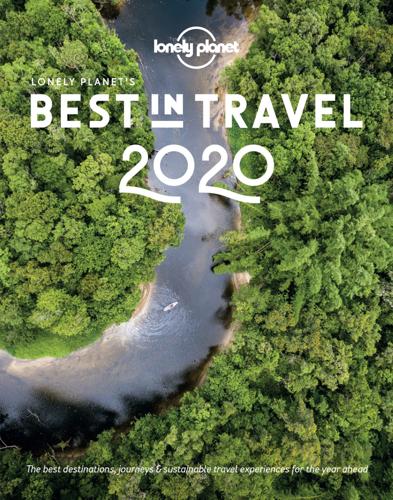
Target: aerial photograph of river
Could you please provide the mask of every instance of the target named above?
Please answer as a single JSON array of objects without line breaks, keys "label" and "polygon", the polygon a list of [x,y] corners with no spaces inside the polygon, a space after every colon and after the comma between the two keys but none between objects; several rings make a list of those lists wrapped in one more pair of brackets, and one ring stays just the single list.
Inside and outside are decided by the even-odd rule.
[{"label": "aerial photograph of river", "polygon": [[[154,39],[174,41],[185,27],[194,25],[206,27],[220,40],[239,39],[243,44],[243,53],[251,41],[245,17],[229,15],[223,7],[214,8],[208,15],[205,3],[198,0],[148,0],[127,2],[115,20],[107,21],[125,45],[137,52],[147,94],[184,94],[184,127],[180,129],[155,129],[155,151],[168,144],[179,143],[189,149],[196,159],[195,175],[182,187],[163,187],[151,170],[148,184],[159,191],[180,196],[185,220],[184,236],[179,247],[167,249],[164,262],[157,267],[154,283],[146,284],[141,305],[129,322],[110,327],[98,341],[63,358],[16,359],[4,351],[0,352],[0,367],[1,379],[0,408],[4,416],[0,422],[0,430],[3,437],[28,449],[42,449],[49,443],[70,440],[70,446],[81,446],[103,429],[127,424],[133,418],[175,399],[177,394],[198,384],[210,357],[229,335],[230,316],[231,276],[214,274],[212,257],[223,247],[219,237],[226,231],[235,228],[238,210],[235,204],[207,194],[198,193],[199,180],[209,167],[201,161],[203,150],[210,144],[218,144],[229,150],[222,127],[217,118],[215,127],[202,129],[200,104],[194,101],[194,94],[215,93],[219,85],[220,69],[229,62],[220,56],[215,60],[206,79],[206,73],[187,68],[174,57],[165,58],[153,52]],[[184,170],[184,158],[173,154],[165,160],[172,176],[179,177]]]}]

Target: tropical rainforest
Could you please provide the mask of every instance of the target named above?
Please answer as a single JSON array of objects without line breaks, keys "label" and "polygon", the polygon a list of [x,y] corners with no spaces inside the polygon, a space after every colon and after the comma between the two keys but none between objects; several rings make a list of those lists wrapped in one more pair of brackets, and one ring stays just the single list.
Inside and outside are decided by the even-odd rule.
[{"label": "tropical rainforest", "polygon": [[[363,129],[314,129],[312,108],[308,108],[299,127],[293,130],[282,112],[279,129],[233,130],[229,137],[233,151],[250,142],[269,147],[275,159],[275,176],[257,190],[261,205],[241,205],[242,230],[225,234],[226,250],[215,257],[215,272],[249,272],[252,280],[233,295],[234,320],[238,326],[231,347],[215,357],[204,386],[184,395],[179,405],[162,414],[140,417],[127,432],[105,431],[74,464],[112,466],[199,465],[229,467],[236,465],[275,467],[338,467],[336,474],[318,472],[255,474],[179,474],[27,474],[26,464],[57,465],[68,460],[51,453],[37,458],[14,449],[0,451],[0,489],[4,498],[73,498],[269,499],[314,498],[352,500],[393,498],[393,383],[392,162],[392,63],[393,41],[392,12],[389,3],[376,0],[264,0],[251,27],[256,38],[247,56],[228,68],[222,78],[230,91],[244,94],[255,106],[262,95],[333,93],[351,93],[354,119],[363,119]],[[85,320],[94,323],[95,299],[81,290],[86,268],[95,280],[119,279],[119,262],[112,250],[100,267],[85,268],[89,258],[78,251],[78,238],[64,220],[72,216],[81,232],[91,236],[95,210],[101,215],[106,196],[92,199],[90,190],[77,190],[86,181],[95,193],[117,176],[114,169],[96,185],[97,163],[115,165],[95,151],[94,137],[84,142],[85,129],[68,138],[54,128],[44,135],[27,134],[22,117],[26,115],[18,84],[7,84],[1,101],[7,126],[2,125],[3,191],[6,195],[4,231],[9,232],[1,275],[9,303],[6,318],[16,335],[20,315],[31,324],[31,336],[38,326],[61,335],[61,319],[42,326],[42,311],[51,303],[47,294],[67,294],[86,305],[79,310],[71,300],[69,318],[82,309]],[[79,16],[76,28],[53,5],[46,16],[34,17],[35,10],[51,3],[41,0],[18,12],[2,1],[2,17],[7,9],[9,18],[0,24],[6,82],[17,82],[21,71],[28,72],[33,50],[46,62],[53,51],[52,64],[61,64],[70,48],[82,52],[86,34],[102,30],[91,9]],[[132,266],[131,276],[160,255],[144,225],[137,228],[140,259]],[[32,292],[30,280],[44,267],[49,281],[57,279],[56,264],[75,269],[68,281],[55,282],[50,291]],[[124,64],[129,64],[116,39],[106,35],[105,42],[91,43],[105,60],[109,44]],[[110,193],[109,210],[138,210],[146,225],[146,206],[139,208],[140,201],[118,201]],[[48,51],[52,38],[48,17],[57,14],[56,24],[63,27],[64,46]],[[264,162],[251,156],[244,168],[250,176],[263,174]],[[42,214],[53,228],[19,212],[28,195],[31,212]],[[105,302],[106,321],[112,321],[113,305],[123,308],[121,297]],[[366,474],[342,472],[346,466],[362,467]],[[151,205],[151,224],[157,224],[157,207]],[[109,151],[117,147],[112,134],[105,144]],[[165,243],[173,240],[174,228],[168,228]],[[49,180],[42,153],[52,166]],[[33,157],[30,169],[24,168],[27,153]],[[147,127],[137,131],[151,142]],[[58,5],[78,7],[72,2],[54,2]],[[39,30],[44,40],[34,38],[34,30]],[[99,245],[107,241],[100,232]],[[239,186],[247,195],[249,187]],[[66,254],[70,260],[58,262]]]},{"label": "tropical rainforest", "polygon": [[[148,118],[142,78],[135,53],[125,50],[119,39],[105,27],[93,4],[89,1],[75,2],[40,0],[24,2],[0,0],[0,208],[0,345],[19,357],[61,356],[93,340],[109,325],[127,320],[141,297],[140,283],[150,281],[167,245],[178,243],[182,222],[181,211],[170,205],[158,204],[141,197],[120,196],[118,192],[119,180],[129,168],[122,160],[122,153],[128,144],[137,143],[152,151],[153,139]],[[141,99],[134,107],[134,126],[127,131],[119,125],[121,110],[113,103],[107,103],[113,119],[107,128],[93,131],[86,125],[70,130],[59,127],[59,96],[63,93],[81,93],[86,100],[101,91],[109,94],[139,92]],[[30,96],[32,92],[46,94],[52,99],[54,120],[48,129],[31,129],[30,124]],[[74,86],[31,85],[31,80],[38,82],[40,78],[75,78]],[[94,80],[96,76],[117,78],[117,86],[80,85],[81,77]],[[85,101],[80,110],[81,121],[90,119],[90,112]]]}]

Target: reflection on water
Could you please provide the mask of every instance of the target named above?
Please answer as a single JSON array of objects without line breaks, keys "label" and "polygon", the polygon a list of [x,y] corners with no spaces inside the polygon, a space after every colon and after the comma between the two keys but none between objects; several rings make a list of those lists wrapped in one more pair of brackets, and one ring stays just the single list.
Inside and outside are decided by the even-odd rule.
[{"label": "reflection on water", "polygon": [[263,0],[207,0],[206,8],[206,12],[208,16],[212,15],[218,6],[224,9],[227,15],[234,16],[239,19],[250,14],[259,6],[260,6]]},{"label": "reflection on water", "polygon": [[[196,161],[194,176],[187,184],[178,188],[165,188],[169,194],[181,195],[186,222],[181,247],[168,249],[165,260],[157,269],[152,297],[148,307],[140,317],[110,328],[99,341],[62,359],[16,360],[0,350],[1,389],[0,394],[0,434],[8,444],[17,444],[32,449],[42,449],[49,443],[68,441],[70,446],[81,446],[103,429],[116,425],[122,425],[144,412],[164,407],[175,400],[180,392],[194,386],[203,373],[206,362],[225,339],[230,315],[228,308],[230,277],[212,273],[213,255],[222,248],[218,235],[234,226],[234,208],[231,203],[223,203],[216,197],[198,194],[199,179],[211,167],[201,161],[203,149],[215,143],[226,147],[221,131],[202,128],[200,108],[194,100],[194,93],[204,93],[213,91],[212,75],[218,70],[213,66],[199,72],[183,67],[176,58],[153,53],[153,38],[165,40],[176,37],[185,27],[195,25],[205,26],[221,38],[243,22],[228,17],[220,5],[207,17],[204,3],[199,0],[143,0],[130,0],[113,25],[123,42],[139,52],[147,93],[184,93],[184,129],[156,129],[156,150],[167,144],[180,143],[191,151]],[[184,169],[182,156],[174,155],[170,160],[170,169]],[[150,171],[149,184],[159,189],[165,189]],[[174,310],[163,312],[164,307],[175,300],[179,304]]]}]

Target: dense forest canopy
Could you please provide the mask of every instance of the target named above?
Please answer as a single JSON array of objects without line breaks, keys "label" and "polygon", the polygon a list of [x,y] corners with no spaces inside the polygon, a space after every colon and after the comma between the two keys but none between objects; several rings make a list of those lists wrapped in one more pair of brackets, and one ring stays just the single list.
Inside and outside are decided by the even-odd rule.
[{"label": "dense forest canopy", "polygon": [[[166,247],[177,242],[181,219],[180,211],[144,198],[118,194],[119,179],[130,168],[121,160],[124,149],[131,143],[141,144],[150,152],[153,144],[142,80],[135,53],[125,50],[119,39],[104,26],[92,3],[88,1],[72,1],[32,0],[25,3],[0,0],[0,312],[0,345],[23,357],[50,354],[63,354],[99,334],[107,325],[127,320],[140,298],[139,284],[151,279]],[[140,93],[140,101],[133,106],[134,127],[125,131],[120,124],[122,111],[113,98],[107,105],[112,118],[111,123],[103,130],[92,130],[83,124],[80,129],[66,130],[59,125],[59,96],[63,93],[81,93],[83,97],[80,114],[85,124],[91,118],[87,104],[90,96],[104,92],[114,96],[118,93]],[[53,101],[54,121],[47,130],[30,129],[30,93],[46,93]],[[31,78],[36,81],[40,78],[75,78],[74,85],[31,87]],[[117,77],[117,86],[80,86],[81,77],[88,79]],[[132,78],[136,85],[127,84]]]},{"label": "dense forest canopy", "polygon": [[[242,230],[226,234],[227,250],[216,258],[217,269],[225,272],[248,271],[252,278],[250,285],[234,295],[235,317],[241,324],[230,349],[216,357],[204,386],[184,396],[179,407],[160,415],[148,415],[139,419],[128,433],[105,432],[90,447],[79,463],[104,466],[153,465],[263,466],[368,467],[368,474],[224,474],[217,472],[208,474],[42,475],[26,475],[25,465],[34,459],[15,451],[1,452],[1,488],[7,498],[115,498],[190,499],[239,498],[268,499],[317,498],[350,500],[393,497],[393,369],[392,209],[392,68],[393,32],[386,3],[375,0],[278,0],[264,3],[252,27],[256,39],[247,57],[237,62],[225,75],[229,90],[245,94],[250,102],[257,102],[261,94],[352,93],[354,117],[364,120],[364,128],[344,131],[340,128],[316,131],[312,125],[313,115],[311,108],[299,128],[236,130],[229,136],[233,150],[251,142],[270,147],[276,162],[275,174],[267,184],[251,192],[262,197],[260,206],[242,205]],[[248,174],[258,176],[264,171],[263,162],[253,158],[245,167]],[[44,456],[35,462],[57,465],[54,457]],[[245,186],[237,187],[251,193]]]}]

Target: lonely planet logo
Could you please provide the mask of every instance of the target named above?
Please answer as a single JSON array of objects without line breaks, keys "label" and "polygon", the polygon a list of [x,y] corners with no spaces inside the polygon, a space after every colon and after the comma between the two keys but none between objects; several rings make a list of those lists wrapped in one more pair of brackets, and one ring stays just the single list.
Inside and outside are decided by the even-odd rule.
[{"label": "lonely planet logo", "polygon": [[[198,26],[192,26],[181,32],[177,39],[176,43],[163,43],[154,38],[154,53],[169,54],[176,54],[179,61],[188,68],[195,69],[201,69],[207,67],[214,61],[218,54],[235,53],[239,53],[239,43],[235,41],[231,43],[217,43],[213,34],[206,28]],[[188,37],[198,35],[200,39],[201,33],[204,38],[200,41],[196,42],[186,38],[187,33]]]}]

